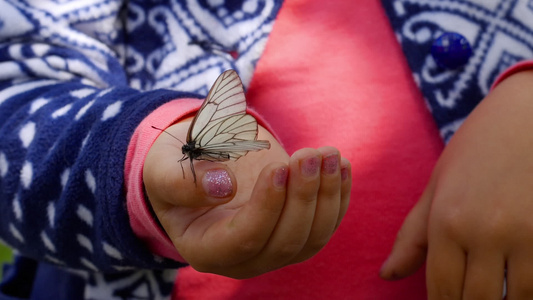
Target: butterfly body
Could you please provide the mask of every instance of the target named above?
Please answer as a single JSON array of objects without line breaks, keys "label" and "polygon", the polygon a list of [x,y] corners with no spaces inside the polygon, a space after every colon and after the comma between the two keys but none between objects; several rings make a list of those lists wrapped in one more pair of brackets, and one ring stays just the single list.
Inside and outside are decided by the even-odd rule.
[{"label": "butterfly body", "polygon": [[201,148],[197,148],[194,142],[190,142],[188,143],[183,145],[182,148],[182,154],[183,154],[189,158],[192,159],[196,159],[202,155],[202,150]]},{"label": "butterfly body", "polygon": [[[199,160],[210,160],[202,157],[206,156],[206,151],[202,148],[197,147],[194,142],[189,142],[191,143],[185,144],[182,147],[182,154],[188,158],[192,160],[194,159]],[[226,161],[231,159],[231,157],[229,153],[219,152],[217,154],[217,159],[213,161]]]},{"label": "butterfly body", "polygon": [[270,142],[257,139],[258,129],[257,122],[253,116],[246,113],[246,101],[241,81],[235,70],[226,70],[216,80],[190,126],[188,132],[186,142],[182,147],[182,152],[184,156],[180,162],[189,158],[195,184],[196,176],[194,169],[193,160],[205,160],[215,162],[221,162],[231,160],[236,160],[245,155],[250,151],[257,151],[270,148]]}]

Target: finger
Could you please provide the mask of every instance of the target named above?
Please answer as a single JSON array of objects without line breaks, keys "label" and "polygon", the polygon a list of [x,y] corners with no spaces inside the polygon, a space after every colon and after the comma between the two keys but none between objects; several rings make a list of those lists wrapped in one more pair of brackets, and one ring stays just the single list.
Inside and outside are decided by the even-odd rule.
[{"label": "finger", "polygon": [[320,186],[318,192],[316,209],[311,229],[307,242],[302,250],[290,263],[294,263],[303,261],[311,257],[324,247],[331,237],[335,228],[339,214],[341,198],[341,185],[340,156],[338,150],[332,147],[325,147],[318,149],[322,156],[322,161],[320,179]]},{"label": "finger", "polygon": [[337,229],[341,223],[341,222],[347,211],[349,206],[351,194],[352,179],[351,168],[351,164],[344,156],[341,160],[341,200],[338,217],[335,229]]},{"label": "finger", "polygon": [[429,241],[426,272],[426,283],[429,300],[436,300],[443,299],[450,300],[461,299],[462,295],[465,272],[466,256],[464,249],[450,239],[446,238],[439,234],[435,234]]},{"label": "finger", "polygon": [[[276,227],[285,203],[286,193],[286,185],[288,173],[288,167],[282,163],[273,163],[266,166],[260,173],[252,194],[250,201],[241,207],[236,214],[231,210],[223,210],[219,212],[219,221],[213,223],[211,219],[206,221],[205,232],[196,232],[191,228],[186,232],[193,237],[202,236],[202,243],[194,242],[198,247],[190,247],[191,254],[197,254],[199,250],[210,254],[215,246],[217,250],[217,256],[207,255],[205,260],[193,262],[189,261],[194,268],[201,272],[206,267],[212,272],[223,274],[226,266],[236,265],[257,255],[266,245]],[[196,220],[195,229],[202,231],[201,220]],[[220,266],[220,271],[214,271],[213,266]],[[184,258],[188,254],[183,254],[182,250],[178,249]]]},{"label": "finger", "polygon": [[516,253],[512,253],[508,259],[507,272],[507,300],[528,299],[533,299],[533,259],[532,255],[533,251],[532,252],[528,246],[529,251],[525,251]]},{"label": "finger", "polygon": [[380,273],[381,278],[388,280],[393,280],[403,278],[410,275],[420,268],[424,262],[426,257],[428,241],[427,240],[428,220],[434,189],[434,184],[432,180],[427,186],[420,199],[407,216],[398,233],[392,250],[389,256],[381,268]]},{"label": "finger", "polygon": [[268,244],[258,257],[257,262],[260,266],[256,267],[275,269],[287,264],[302,250],[308,239],[314,219],[317,202],[317,195],[320,184],[321,154],[315,149],[303,149],[294,153],[290,160],[290,169],[286,202],[281,216],[273,234],[270,239]]},{"label": "finger", "polygon": [[467,259],[465,279],[464,284],[463,299],[471,299],[502,300],[505,265],[504,257],[499,253],[492,251],[488,247],[484,247],[479,251],[469,253]]}]

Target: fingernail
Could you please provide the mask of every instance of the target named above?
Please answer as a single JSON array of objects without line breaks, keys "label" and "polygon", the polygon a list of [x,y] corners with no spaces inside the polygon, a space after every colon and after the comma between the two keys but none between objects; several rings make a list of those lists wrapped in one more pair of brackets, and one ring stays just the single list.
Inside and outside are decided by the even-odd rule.
[{"label": "fingernail", "polygon": [[337,172],[338,166],[338,156],[337,154],[333,154],[323,158],[322,162],[322,166],[324,173],[329,174],[333,174]]},{"label": "fingernail", "polygon": [[232,182],[230,177],[227,171],[223,169],[216,169],[207,171],[202,180],[203,187],[207,194],[213,197],[223,198],[228,196],[232,194],[233,190]]},{"label": "fingernail", "polygon": [[389,259],[388,257],[383,263],[379,271],[380,276],[387,276],[387,274],[384,274],[384,271]]},{"label": "fingernail", "polygon": [[345,167],[341,169],[341,180],[343,181],[347,179],[349,175],[349,172],[347,167]]},{"label": "fingernail", "polygon": [[286,184],[288,176],[288,169],[285,167],[279,167],[275,172],[273,178],[273,183],[275,187],[284,187]]},{"label": "fingernail", "polygon": [[318,173],[318,172],[320,168],[320,159],[317,157],[313,157],[305,159],[302,163],[300,167],[302,174],[306,175],[307,176],[312,176]]}]

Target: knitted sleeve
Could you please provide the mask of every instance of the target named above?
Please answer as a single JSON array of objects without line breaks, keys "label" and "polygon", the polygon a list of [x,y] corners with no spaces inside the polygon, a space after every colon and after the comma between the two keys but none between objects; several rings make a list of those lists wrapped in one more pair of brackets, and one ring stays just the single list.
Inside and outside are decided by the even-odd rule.
[{"label": "knitted sleeve", "polygon": [[[152,111],[170,100],[184,98],[199,98],[195,95],[165,90],[143,92],[130,88],[116,40],[121,37],[120,14],[120,1],[106,1],[94,6],[94,11],[80,10],[67,19],[58,17],[67,7],[74,12],[81,1],[33,1],[31,6],[25,1],[0,1],[0,140],[0,239],[24,256],[70,268],[109,272],[139,268],[177,267],[181,264],[154,255],[134,234],[129,224],[124,191],[124,170],[127,147],[135,128]],[[83,18],[96,13],[103,15],[96,26],[88,27]],[[98,32],[86,28],[99,28]]]},{"label": "knitted sleeve", "polygon": [[[435,120],[443,139],[447,142],[469,114],[486,95],[498,77],[507,69],[520,62],[533,59],[533,6],[531,1],[512,1],[498,0],[490,1],[456,0],[428,1],[424,0],[382,0],[383,6],[405,55],[406,60]],[[431,53],[432,44],[445,33],[457,33],[463,36],[471,48],[471,55],[465,62],[452,68],[443,67],[437,63]]]}]

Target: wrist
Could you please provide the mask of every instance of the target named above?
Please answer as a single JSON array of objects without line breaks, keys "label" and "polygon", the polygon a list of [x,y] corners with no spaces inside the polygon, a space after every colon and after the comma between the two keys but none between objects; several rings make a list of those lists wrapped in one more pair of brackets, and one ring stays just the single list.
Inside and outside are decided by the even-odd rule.
[{"label": "wrist", "polygon": [[165,128],[198,110],[202,102],[197,99],[179,99],[165,104],[154,111],[143,120],[136,129],[132,137],[128,148],[125,169],[125,179],[127,206],[128,212],[130,219],[130,225],[137,237],[144,241],[150,250],[155,254],[177,260],[182,262],[184,261],[179,254],[153,214],[150,206],[144,194],[142,173],[146,156],[152,145],[161,132],[152,128],[154,126],[161,128]]}]

